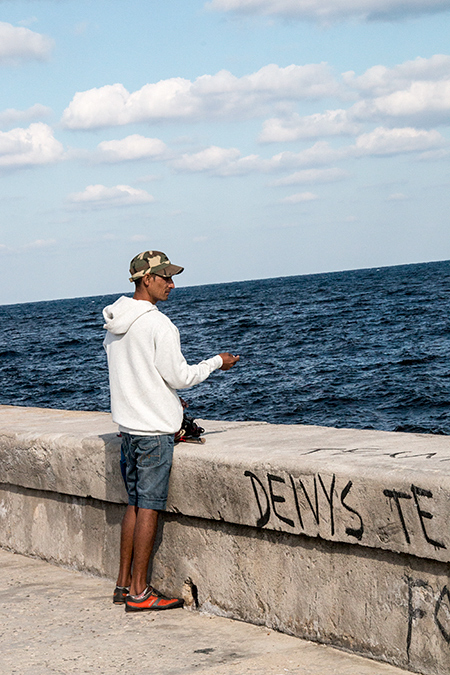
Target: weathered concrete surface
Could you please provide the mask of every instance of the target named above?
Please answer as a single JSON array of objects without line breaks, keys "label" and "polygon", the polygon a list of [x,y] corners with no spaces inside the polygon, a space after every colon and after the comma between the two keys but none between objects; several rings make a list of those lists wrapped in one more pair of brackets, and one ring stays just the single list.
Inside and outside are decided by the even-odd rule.
[{"label": "weathered concrete surface", "polygon": [[33,555],[60,565],[66,565],[113,579],[117,575],[120,540],[120,528],[125,506],[103,501],[4,485],[0,485],[0,546],[4,547],[25,555]]},{"label": "weathered concrete surface", "polygon": [[89,576],[0,550],[0,612],[2,628],[0,634],[0,672],[4,675],[61,675],[89,673],[95,675],[188,675],[196,673],[207,675],[400,675],[404,672],[395,667],[375,662],[263,628],[219,617],[182,610],[134,615],[126,614],[122,607],[111,605],[112,584],[107,580]]},{"label": "weathered concrete surface", "polygon": [[80,496],[90,496],[94,498],[114,502],[127,503],[126,494],[117,468],[120,440],[117,436],[117,427],[113,423],[109,414],[98,412],[71,411],[11,406],[0,406],[0,482],[25,487]]},{"label": "weathered concrete surface", "polygon": [[[180,594],[188,576],[197,588],[200,606],[209,610],[347,648],[429,675],[447,675],[450,671],[450,589],[449,575],[450,439],[445,437],[298,426],[270,425],[258,422],[230,423],[205,421],[207,443],[203,446],[181,445],[176,448],[169,497],[169,512],[163,519],[164,538],[159,539],[153,565],[153,578],[166,593]],[[116,574],[121,518],[126,500],[118,465],[120,441],[109,415],[0,406],[0,546],[112,577]]]},{"label": "weathered concrete surface", "polygon": [[[450,615],[449,568],[443,563],[400,554],[288,534],[172,515],[167,515],[164,522],[162,542],[155,555],[152,579],[161,589],[181,588],[184,580],[189,577],[197,589],[200,606],[222,615],[262,624],[300,637],[340,646],[364,655],[422,673],[446,675],[450,672]],[[182,551],[182,555],[173,555],[173,550]]]},{"label": "weathered concrete surface", "polygon": [[[450,437],[329,428],[295,425],[272,425],[255,422],[234,423],[202,421],[207,430],[205,446],[181,445],[176,448],[168,509],[186,515],[266,528],[405,553],[448,562],[450,556]],[[119,442],[115,427],[108,414],[0,406],[0,482],[125,504],[126,497],[117,466]]]},{"label": "weathered concrete surface", "polygon": [[[423,673],[446,675],[450,672],[450,619],[449,570],[443,563],[410,556],[290,534],[166,513],[157,539],[151,579],[164,593],[182,595],[186,579],[190,579],[196,588],[200,608],[215,614],[263,625],[297,636],[343,647],[366,656],[388,662]],[[117,571],[122,505],[53,494],[48,498],[45,493],[17,487],[12,491],[0,490],[0,503],[9,516],[8,530],[2,532],[2,545],[22,553],[35,555],[54,562],[114,578]]]}]

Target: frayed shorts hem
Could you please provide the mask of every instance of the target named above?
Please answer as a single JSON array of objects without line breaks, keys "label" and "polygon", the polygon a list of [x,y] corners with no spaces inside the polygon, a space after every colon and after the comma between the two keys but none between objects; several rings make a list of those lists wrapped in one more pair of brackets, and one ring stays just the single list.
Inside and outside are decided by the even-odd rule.
[{"label": "frayed shorts hem", "polygon": [[148,500],[139,498],[138,500],[129,499],[129,506],[137,506],[138,508],[149,509],[157,511],[164,511],[166,508],[166,501],[158,500]]}]

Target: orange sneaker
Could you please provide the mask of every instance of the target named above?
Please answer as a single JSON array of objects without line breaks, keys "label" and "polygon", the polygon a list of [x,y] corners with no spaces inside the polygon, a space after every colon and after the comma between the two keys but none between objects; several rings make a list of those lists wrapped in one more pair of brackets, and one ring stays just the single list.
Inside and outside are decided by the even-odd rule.
[{"label": "orange sneaker", "polygon": [[172,598],[168,598],[159,592],[150,585],[148,585],[142,597],[137,597],[129,595],[125,598],[125,612],[150,611],[158,611],[182,607],[184,603],[184,599]]},{"label": "orange sneaker", "polygon": [[126,596],[129,594],[129,587],[125,587],[117,586],[116,587],[113,594],[113,604],[124,604]]}]

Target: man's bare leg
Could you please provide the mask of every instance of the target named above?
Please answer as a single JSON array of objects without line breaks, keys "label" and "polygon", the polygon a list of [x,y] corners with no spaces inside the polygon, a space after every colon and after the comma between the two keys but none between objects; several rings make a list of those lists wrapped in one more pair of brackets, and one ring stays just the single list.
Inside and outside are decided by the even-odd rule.
[{"label": "man's bare leg", "polygon": [[123,517],[121,529],[120,558],[119,572],[117,582],[117,586],[124,587],[129,587],[131,583],[131,567],[133,555],[133,547],[134,533],[138,509],[136,506],[128,506]]},{"label": "man's bare leg", "polygon": [[147,583],[147,574],[150,557],[152,552],[157,530],[158,512],[152,509],[138,508],[134,530],[133,551],[133,571],[130,590],[131,595],[138,595],[145,590]]}]

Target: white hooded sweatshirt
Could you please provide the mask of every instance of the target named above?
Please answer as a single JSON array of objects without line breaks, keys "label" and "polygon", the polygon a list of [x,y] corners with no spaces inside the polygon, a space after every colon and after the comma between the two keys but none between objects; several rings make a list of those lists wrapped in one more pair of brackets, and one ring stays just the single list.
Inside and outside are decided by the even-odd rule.
[{"label": "white hooded sweatshirt", "polygon": [[196,365],[188,365],[181,351],[179,332],[167,316],[160,312],[155,305],[147,301],[123,296],[102,311],[106,322],[104,327],[107,331],[104,344],[108,359],[112,416],[121,431],[139,435],[151,435],[175,433],[180,429],[183,415],[182,408],[176,389],[183,389],[202,382],[215,370],[222,366],[222,358],[217,355]]}]

